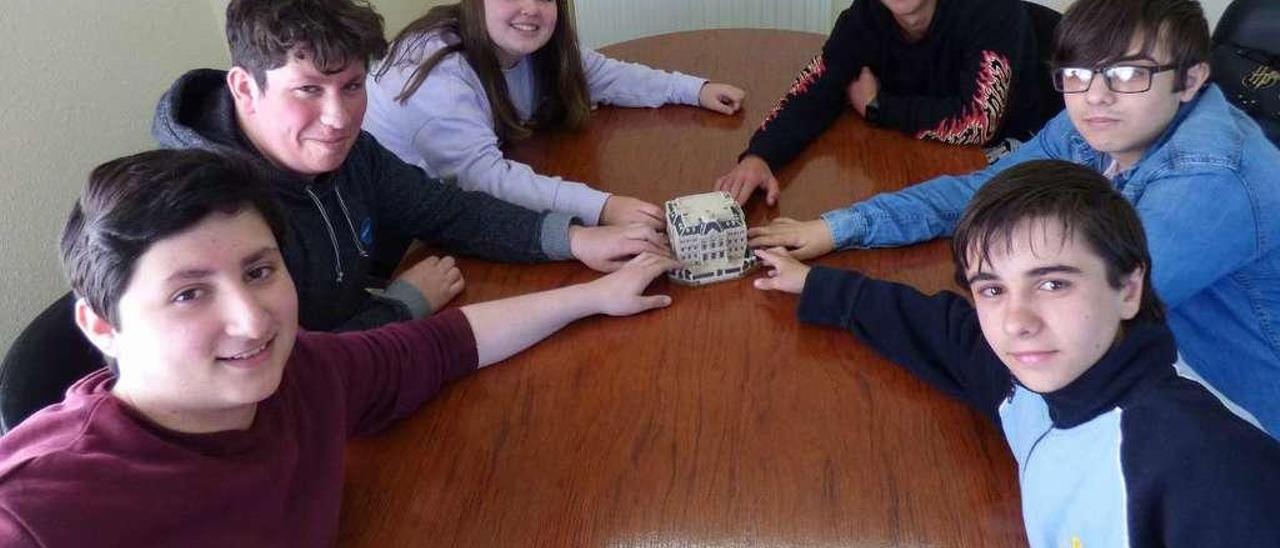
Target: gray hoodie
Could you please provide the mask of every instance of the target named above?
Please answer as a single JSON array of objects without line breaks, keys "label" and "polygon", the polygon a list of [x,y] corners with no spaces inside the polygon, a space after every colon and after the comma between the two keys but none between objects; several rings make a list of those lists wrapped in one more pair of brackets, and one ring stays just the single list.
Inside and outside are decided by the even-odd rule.
[{"label": "gray hoodie", "polygon": [[310,180],[275,167],[258,153],[238,127],[232,97],[226,86],[224,70],[198,69],[181,76],[158,102],[151,133],[161,147],[182,149],[193,148],[251,156],[259,163],[285,213],[290,231],[281,249],[299,294],[299,321],[304,328],[315,330],[363,329],[420,316],[432,308],[417,290],[405,283],[393,283],[384,294],[373,295],[366,289],[378,283],[370,275],[376,257],[399,257],[409,237],[419,239],[448,252],[499,261],[530,262],[571,258],[567,233],[572,217],[562,214],[540,214],[478,192],[466,192],[429,178],[423,171],[399,160],[367,133],[362,133],[340,169]]}]

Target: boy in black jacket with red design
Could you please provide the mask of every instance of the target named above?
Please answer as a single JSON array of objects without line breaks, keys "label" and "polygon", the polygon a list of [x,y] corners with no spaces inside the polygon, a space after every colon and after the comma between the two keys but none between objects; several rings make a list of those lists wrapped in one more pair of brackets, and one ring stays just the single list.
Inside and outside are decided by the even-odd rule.
[{"label": "boy in black jacket with red design", "polygon": [[822,52],[803,69],[791,88],[766,117],[735,168],[718,180],[715,188],[729,192],[742,204],[757,187],[764,186],[768,203],[775,204],[779,190],[773,171],[786,165],[844,112],[848,105],[872,123],[905,131],[917,139],[930,139],[954,144],[985,145],[1007,138],[1028,139],[1052,113],[1037,103],[1049,83],[1047,68],[1040,68],[1036,36],[1021,0],[856,0],[839,18]]}]

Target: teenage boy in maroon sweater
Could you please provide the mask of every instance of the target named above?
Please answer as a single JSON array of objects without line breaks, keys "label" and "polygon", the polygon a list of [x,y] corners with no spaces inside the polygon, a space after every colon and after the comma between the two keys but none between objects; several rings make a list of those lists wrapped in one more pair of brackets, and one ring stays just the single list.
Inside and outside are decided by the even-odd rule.
[{"label": "teenage boy in maroon sweater", "polygon": [[98,166],[68,220],[61,243],[64,266],[76,295],[75,322],[112,364],[74,384],[62,403],[46,408],[0,439],[0,546],[223,546],[334,545],[340,509],[344,446],[349,436],[375,432],[417,409],[447,382],[512,355],[579,318],[595,314],[628,315],[669,304],[669,297],[641,295],[651,280],[675,264],[669,259],[643,254],[614,273],[589,283],[450,310],[429,317],[369,331],[334,334],[298,330],[296,292],[280,251],[284,221],[252,164],[202,151],[152,151]]}]

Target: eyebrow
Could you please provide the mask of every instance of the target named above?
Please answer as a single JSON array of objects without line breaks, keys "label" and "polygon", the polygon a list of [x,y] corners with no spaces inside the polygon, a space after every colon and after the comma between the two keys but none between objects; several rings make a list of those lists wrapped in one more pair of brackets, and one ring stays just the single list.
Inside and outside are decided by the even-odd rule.
[{"label": "eyebrow", "polygon": [[[1084,273],[1080,268],[1068,265],[1060,264],[1034,268],[1025,273],[1025,277],[1032,278],[1041,277],[1050,274],[1069,274],[1078,275]],[[983,281],[997,281],[1001,278],[993,273],[980,271],[967,279],[970,284]]]},{"label": "eyebrow", "polygon": [[[197,280],[211,276],[215,271],[214,269],[204,268],[194,268],[178,271],[166,278],[166,281],[172,281],[176,280],[183,281]],[[274,246],[265,246],[248,255],[240,261],[242,267],[246,267],[252,264],[260,261],[269,256],[278,256],[279,252],[278,248]]]},{"label": "eyebrow", "polygon": [[249,266],[249,265],[260,261],[268,256],[278,256],[280,253],[277,247],[268,245],[263,247],[242,259],[241,264],[243,266]]}]

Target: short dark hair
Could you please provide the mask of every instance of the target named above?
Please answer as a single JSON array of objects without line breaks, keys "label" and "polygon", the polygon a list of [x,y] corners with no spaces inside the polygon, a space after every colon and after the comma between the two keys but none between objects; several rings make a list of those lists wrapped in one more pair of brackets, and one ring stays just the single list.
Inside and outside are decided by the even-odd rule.
[{"label": "short dark hair", "polygon": [[231,0],[226,11],[226,33],[232,64],[248,70],[260,87],[266,87],[265,72],[286,65],[290,56],[299,60],[308,59],[323,73],[330,74],[344,70],[350,62],[358,60],[367,68],[370,59],[379,59],[386,53],[387,45],[383,29],[383,18],[364,0]]},{"label": "short dark hair", "polygon": [[1207,21],[1199,2],[1192,0],[1077,0],[1066,11],[1056,30],[1052,63],[1055,68],[1070,66],[1096,67],[1126,56],[1135,37],[1142,36],[1141,55],[1154,58],[1156,46],[1163,45],[1168,51],[1169,63],[1176,66],[1175,93],[1185,90],[1187,69],[1210,59],[1211,44]]},{"label": "short dark hair", "polygon": [[1135,322],[1160,322],[1164,320],[1164,309],[1151,284],[1152,261],[1143,227],[1135,209],[1100,173],[1089,168],[1061,160],[1037,160],[1019,164],[996,175],[974,195],[961,218],[953,235],[952,248],[956,282],[962,287],[969,288],[967,274],[971,257],[976,257],[979,265],[990,262],[990,249],[1001,241],[1009,249],[1013,244],[1014,230],[1024,221],[1035,219],[1051,219],[1062,223],[1064,240],[1081,235],[1092,252],[1104,261],[1108,284],[1115,289],[1122,287],[1124,278],[1139,268],[1143,268],[1143,285],[1139,311],[1126,325]]},{"label": "short dark hair", "polygon": [[195,149],[189,150],[155,150],[112,160],[95,168],[69,216],[61,236],[60,249],[64,272],[75,294],[86,301],[92,310],[119,330],[118,301],[129,284],[138,259],[156,242],[191,227],[215,212],[235,213],[250,207],[262,215],[279,244],[283,245],[286,225],[266,183],[249,160]]}]

